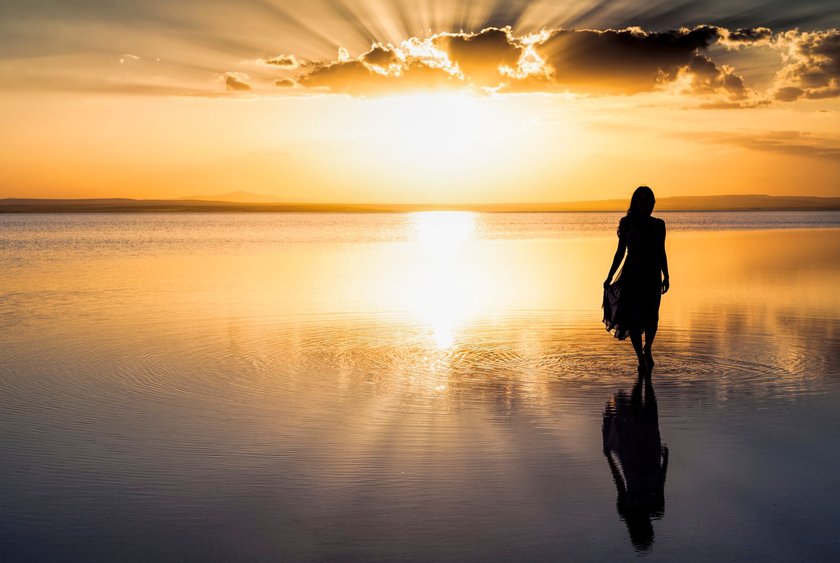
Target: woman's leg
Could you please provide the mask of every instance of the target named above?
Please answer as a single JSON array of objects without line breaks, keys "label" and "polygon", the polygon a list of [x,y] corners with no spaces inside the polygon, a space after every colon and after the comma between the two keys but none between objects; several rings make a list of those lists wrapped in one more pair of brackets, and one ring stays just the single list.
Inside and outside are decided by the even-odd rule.
[{"label": "woman's leg", "polygon": [[644,355],[648,370],[652,370],[654,366],[654,362],[652,356],[651,349],[658,327],[658,323],[654,323],[645,329]]},{"label": "woman's leg", "polygon": [[635,329],[629,331],[630,339],[638,358],[640,371],[647,369],[647,365],[642,344],[642,339],[641,330]]}]

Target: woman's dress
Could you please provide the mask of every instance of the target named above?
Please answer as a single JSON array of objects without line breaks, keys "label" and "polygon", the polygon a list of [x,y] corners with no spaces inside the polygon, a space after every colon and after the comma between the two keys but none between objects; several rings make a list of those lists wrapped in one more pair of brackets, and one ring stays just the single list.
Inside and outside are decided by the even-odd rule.
[{"label": "woman's dress", "polygon": [[626,245],[627,253],[624,262],[615,280],[604,293],[604,322],[608,331],[614,331],[615,337],[624,340],[630,331],[637,330],[641,331],[656,326],[658,322],[662,283],[660,257],[664,254],[665,224],[663,220],[651,217],[633,218],[628,216],[621,219],[617,233]]}]

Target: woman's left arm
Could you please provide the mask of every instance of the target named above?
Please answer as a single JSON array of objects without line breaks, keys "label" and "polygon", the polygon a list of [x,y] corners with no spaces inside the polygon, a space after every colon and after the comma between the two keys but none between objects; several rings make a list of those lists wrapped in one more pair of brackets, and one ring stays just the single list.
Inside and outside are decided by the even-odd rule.
[{"label": "woman's left arm", "polygon": [[665,250],[665,246],[666,230],[664,221],[662,221],[662,230],[659,251],[659,261],[663,277],[661,291],[664,295],[669,289],[670,285],[669,278],[669,274],[666,251]]},{"label": "woman's left arm", "polygon": [[607,277],[603,284],[604,289],[607,289],[611,283],[614,276],[624,257],[627,248],[626,243],[623,237],[619,234],[619,239],[616,251]]}]

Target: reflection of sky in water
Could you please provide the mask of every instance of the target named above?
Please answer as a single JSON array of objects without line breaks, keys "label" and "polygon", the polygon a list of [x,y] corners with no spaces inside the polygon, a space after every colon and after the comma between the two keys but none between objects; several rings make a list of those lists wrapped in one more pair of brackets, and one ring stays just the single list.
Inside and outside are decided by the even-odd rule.
[{"label": "reflection of sky in water", "polygon": [[[59,553],[110,559],[201,558],[329,559],[410,556],[422,559],[552,559],[561,553],[580,559],[626,558],[634,554],[627,528],[616,511],[616,488],[603,455],[601,429],[605,403],[634,384],[632,351],[605,333],[600,322],[600,288],[616,239],[606,220],[587,236],[535,236],[529,233],[557,232],[557,216],[537,216],[523,226],[523,215],[430,214],[355,217],[348,236],[334,216],[295,217],[319,242],[284,236],[283,224],[260,230],[274,217],[108,216],[99,230],[82,230],[85,217],[38,216],[1,230],[0,326],[0,443],[2,447],[0,539],[15,554],[54,560]],[[664,517],[654,520],[655,540],[645,557],[665,561],[703,558],[789,560],[802,554],[823,560],[835,553],[837,454],[824,444],[838,429],[838,296],[840,241],[836,230],[709,232],[671,230],[668,241],[673,287],[663,301],[655,377],[659,430],[670,451]]]}]

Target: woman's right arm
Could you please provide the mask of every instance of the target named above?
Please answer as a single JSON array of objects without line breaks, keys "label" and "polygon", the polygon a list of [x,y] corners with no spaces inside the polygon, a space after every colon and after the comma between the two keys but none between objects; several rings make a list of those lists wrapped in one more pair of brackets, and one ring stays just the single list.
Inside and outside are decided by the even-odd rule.
[{"label": "woman's right arm", "polygon": [[604,283],[604,289],[608,288],[614,276],[624,257],[626,250],[626,243],[623,237],[619,236],[618,244],[608,275]]},{"label": "woman's right arm", "polygon": [[669,290],[670,286],[669,272],[668,268],[667,255],[665,249],[665,245],[666,229],[664,221],[662,221],[661,230],[662,228],[660,245],[658,250],[659,256],[659,261],[663,278],[661,286],[661,293],[664,294]]}]

